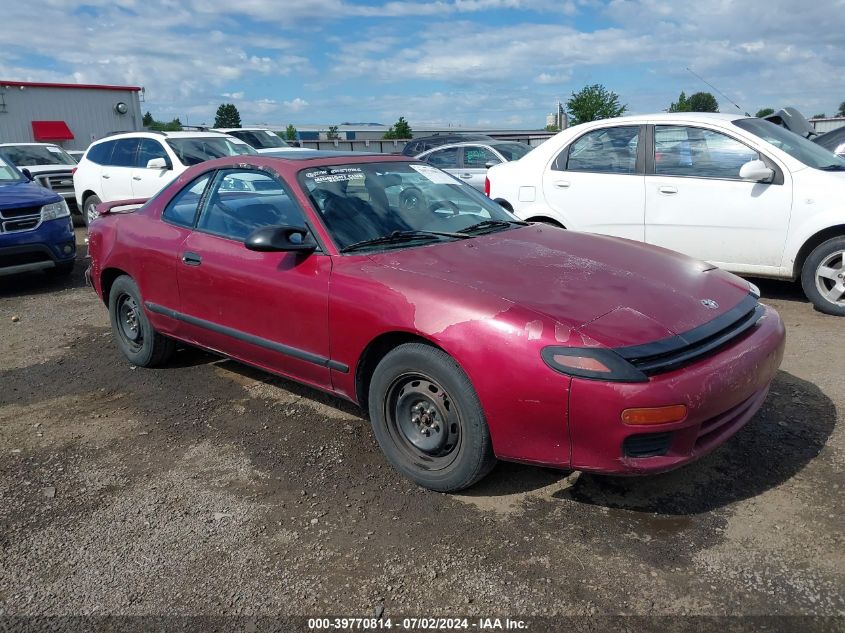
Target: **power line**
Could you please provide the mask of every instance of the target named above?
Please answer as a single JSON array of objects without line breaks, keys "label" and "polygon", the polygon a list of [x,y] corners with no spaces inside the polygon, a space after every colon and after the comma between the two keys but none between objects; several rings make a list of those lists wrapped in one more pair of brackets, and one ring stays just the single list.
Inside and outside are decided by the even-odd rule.
[{"label": "power line", "polygon": [[[715,86],[707,81],[702,77],[687,67],[686,70],[710,87],[726,99],[730,103],[743,113],[745,111],[730,98],[726,94],[721,91]],[[746,116],[751,116],[746,112],[745,112]]]}]

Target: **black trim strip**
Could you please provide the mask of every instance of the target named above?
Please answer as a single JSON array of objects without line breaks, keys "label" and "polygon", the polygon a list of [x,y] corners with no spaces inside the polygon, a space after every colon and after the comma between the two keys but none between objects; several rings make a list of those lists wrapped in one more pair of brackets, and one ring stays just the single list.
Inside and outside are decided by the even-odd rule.
[{"label": "black trim strip", "polygon": [[331,359],[266,339],[234,329],[178,312],[174,310],[149,302],[145,302],[146,308],[155,313],[218,333],[223,334],[244,342],[273,351],[278,353],[344,373],[349,373],[349,366]]},{"label": "black trim strip", "polygon": [[619,348],[612,350],[627,360],[639,359],[681,351],[690,346],[695,345],[729,327],[754,310],[758,305],[758,298],[754,295],[749,293],[743,300],[732,309],[704,324],[682,334],[673,336],[646,344]]}]

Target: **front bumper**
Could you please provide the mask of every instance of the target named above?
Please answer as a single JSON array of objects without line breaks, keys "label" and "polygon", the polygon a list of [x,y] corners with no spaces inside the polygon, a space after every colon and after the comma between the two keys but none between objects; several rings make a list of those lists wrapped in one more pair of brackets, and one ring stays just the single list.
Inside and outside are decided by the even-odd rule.
[{"label": "front bumper", "polygon": [[34,230],[11,233],[0,233],[0,277],[25,272],[49,269],[64,264],[71,264],[76,256],[76,244],[71,219],[67,217],[40,223]]},{"label": "front bumper", "polygon": [[[708,358],[677,370],[652,376],[647,383],[612,383],[574,378],[571,384],[569,413],[573,469],[619,474],[643,474],[671,470],[701,457],[721,445],[747,423],[761,407],[782,359],[785,341],[784,325],[775,310],[766,306],[763,316],[753,328]],[[680,422],[655,425],[626,425],[621,420],[622,411],[629,408],[666,406],[677,404],[687,405],[687,416]]]}]

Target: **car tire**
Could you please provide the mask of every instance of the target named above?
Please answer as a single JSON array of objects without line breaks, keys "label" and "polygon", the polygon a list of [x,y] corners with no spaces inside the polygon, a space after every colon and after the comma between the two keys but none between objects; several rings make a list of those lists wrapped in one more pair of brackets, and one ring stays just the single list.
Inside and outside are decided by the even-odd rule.
[{"label": "car tire", "polygon": [[384,357],[374,371],[369,389],[369,413],[376,440],[389,461],[401,473],[422,487],[439,492],[453,492],[469,487],[489,473],[496,463],[489,432],[481,404],[469,379],[454,359],[440,349],[421,343],[408,343],[397,347]]},{"label": "car tire", "polygon": [[102,202],[99,197],[95,195],[90,195],[83,201],[82,212],[83,223],[88,226],[93,219],[97,217],[96,206]]},{"label": "car tire", "polygon": [[827,240],[815,248],[806,259],[802,268],[801,281],[804,292],[807,297],[814,305],[816,309],[824,313],[839,316],[845,316],[845,235]]},{"label": "car tire", "polygon": [[150,323],[143,308],[142,297],[136,284],[128,275],[118,277],[113,283],[109,295],[109,312],[113,334],[120,350],[133,365],[144,367],[154,367],[165,363],[174,351],[175,341],[157,332]]}]

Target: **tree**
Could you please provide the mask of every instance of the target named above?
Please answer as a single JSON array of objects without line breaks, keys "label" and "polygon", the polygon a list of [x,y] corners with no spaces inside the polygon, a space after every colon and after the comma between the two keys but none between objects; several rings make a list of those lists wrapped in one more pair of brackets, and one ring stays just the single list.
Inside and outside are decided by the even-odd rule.
[{"label": "tree", "polygon": [[214,126],[216,128],[241,128],[241,120],[239,112],[234,104],[221,104],[216,111]]},{"label": "tree", "polygon": [[684,91],[682,91],[679,96],[678,101],[671,104],[668,110],[670,112],[688,112],[692,111],[690,103],[686,96]]},{"label": "tree", "polygon": [[329,126],[327,133],[327,140],[338,140],[339,138],[338,126],[334,125]]},{"label": "tree", "polygon": [[155,120],[152,115],[148,110],[143,116],[143,126],[149,128],[154,122],[155,124]]},{"label": "tree", "polygon": [[837,114],[837,116],[841,117],[845,117],[845,101],[844,101],[840,103],[839,108]]},{"label": "tree", "polygon": [[718,102],[712,94],[707,92],[698,92],[689,97],[688,102],[691,112],[718,112]]},{"label": "tree", "polygon": [[763,108],[757,111],[756,115],[755,116],[759,118],[763,118],[772,115],[776,111],[772,108],[766,107],[768,108]]},{"label": "tree", "polygon": [[544,128],[546,132],[552,132],[556,133],[560,131],[560,129],[557,125],[553,124],[549,124]]},{"label": "tree", "polygon": [[154,118],[150,112],[147,112],[143,118],[144,127],[154,131],[182,131],[182,126],[181,121],[177,118],[175,118],[169,122],[159,121]]},{"label": "tree", "polygon": [[596,120],[621,116],[627,109],[627,105],[621,105],[617,94],[607,90],[602,84],[593,84],[585,87],[576,93],[574,92],[566,104],[572,125]]},{"label": "tree", "polygon": [[811,117],[811,119],[822,119],[827,118],[827,115],[824,113],[819,113],[821,114],[816,114]]},{"label": "tree", "polygon": [[397,122],[392,126],[389,129],[384,135],[383,139],[411,139],[413,134],[410,126],[404,117],[400,116]]},{"label": "tree", "polygon": [[296,128],[291,124],[289,124],[286,129],[285,134],[285,139],[290,142],[297,140],[298,133]]}]

